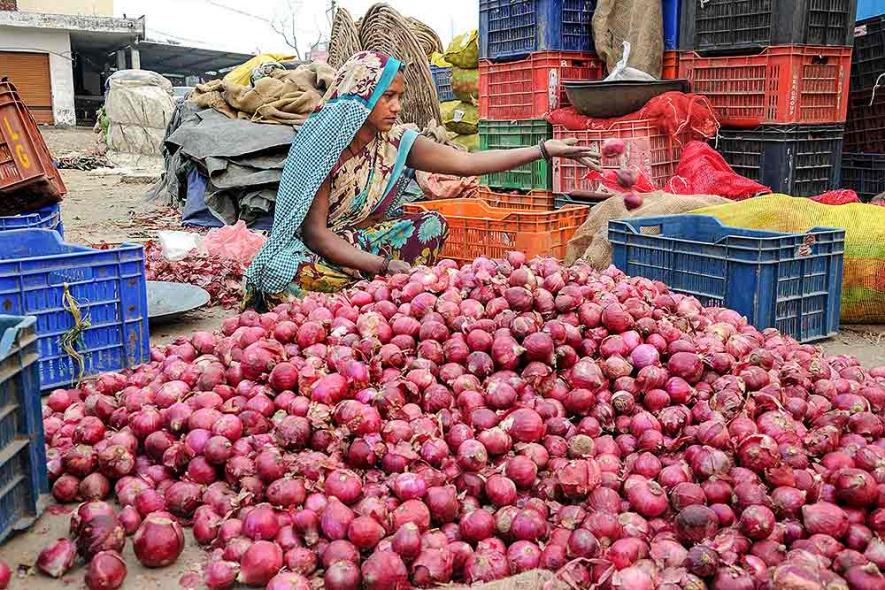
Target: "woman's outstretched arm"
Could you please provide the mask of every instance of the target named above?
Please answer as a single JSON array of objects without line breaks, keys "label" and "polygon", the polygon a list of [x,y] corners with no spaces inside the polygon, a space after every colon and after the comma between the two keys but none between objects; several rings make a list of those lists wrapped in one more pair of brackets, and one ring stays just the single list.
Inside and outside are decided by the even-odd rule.
[{"label": "woman's outstretched arm", "polygon": [[[330,183],[327,178],[321,186],[301,226],[301,233],[305,244],[313,252],[334,264],[372,274],[381,274],[384,270],[386,259],[358,249],[329,229],[328,222]],[[391,261],[389,270],[403,270],[399,267],[405,264],[398,261]]]},{"label": "woman's outstretched arm", "polygon": [[[467,153],[438,143],[425,137],[419,137],[411,148],[407,163],[412,168],[426,172],[464,176],[473,176],[506,171],[543,158],[540,146]],[[575,140],[547,140],[544,145],[549,157],[559,157],[572,159],[589,168],[599,170],[598,154],[586,147],[577,145]]]}]

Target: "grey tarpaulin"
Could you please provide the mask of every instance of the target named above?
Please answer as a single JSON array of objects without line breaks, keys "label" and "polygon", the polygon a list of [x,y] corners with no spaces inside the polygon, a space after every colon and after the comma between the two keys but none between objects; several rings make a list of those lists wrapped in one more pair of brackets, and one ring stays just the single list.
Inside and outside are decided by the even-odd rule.
[{"label": "grey tarpaulin", "polygon": [[293,127],[282,125],[264,125],[244,120],[228,118],[213,109],[200,109],[191,104],[185,103],[179,105],[168,128],[165,143],[166,170],[163,179],[156,189],[157,196],[164,194],[171,203],[180,206],[187,200],[187,177],[194,166],[208,177],[204,199],[212,214],[227,224],[234,224],[239,218],[249,223],[272,212],[282,169],[296,131]]}]

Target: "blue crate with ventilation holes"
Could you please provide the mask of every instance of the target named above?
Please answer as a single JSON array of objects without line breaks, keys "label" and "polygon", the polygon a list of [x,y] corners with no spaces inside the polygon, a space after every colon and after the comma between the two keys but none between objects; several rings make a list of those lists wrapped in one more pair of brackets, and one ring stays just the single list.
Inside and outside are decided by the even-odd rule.
[{"label": "blue crate with ventilation holes", "polygon": [[479,58],[497,61],[516,60],[538,51],[595,51],[592,34],[592,19],[596,0],[480,0],[479,31]]},{"label": "blue crate with ventilation holes", "polygon": [[13,216],[0,216],[0,231],[4,231],[18,229],[44,229],[55,230],[63,237],[64,231],[62,221],[60,207],[59,203],[53,203],[32,212],[28,212]]},{"label": "blue crate with ventilation holes", "polygon": [[682,0],[662,0],[663,26],[663,32],[664,50],[675,50],[679,48],[678,42],[680,22],[680,7]]},{"label": "blue crate with ventilation holes", "polygon": [[455,96],[453,92],[452,83],[452,67],[443,67],[432,65],[430,67],[439,102],[445,102],[455,100]]},{"label": "blue crate with ventilation holes", "polygon": [[48,500],[49,485],[47,473],[39,378],[36,321],[34,317],[0,315],[0,543],[13,532],[26,529],[40,516]]},{"label": "blue crate with ventilation holes", "polygon": [[838,333],[842,284],[845,230],[835,228],[814,228],[804,233],[786,233],[724,226],[716,217],[695,215],[666,216],[611,220],[608,229],[613,264],[627,274],[662,281],[675,291],[696,296],[703,305],[730,308],[744,315],[758,329],[773,327],[803,342],[825,339]]},{"label": "blue crate with ventilation holes", "polygon": [[[117,371],[149,360],[148,310],[143,246],[126,243],[112,249],[102,250],[65,243],[57,232],[41,229],[0,231],[0,313],[36,316],[41,390],[65,387],[77,382],[80,377],[107,371]],[[62,344],[67,337],[72,342],[67,347]],[[82,319],[78,323],[74,316],[78,313]]]}]

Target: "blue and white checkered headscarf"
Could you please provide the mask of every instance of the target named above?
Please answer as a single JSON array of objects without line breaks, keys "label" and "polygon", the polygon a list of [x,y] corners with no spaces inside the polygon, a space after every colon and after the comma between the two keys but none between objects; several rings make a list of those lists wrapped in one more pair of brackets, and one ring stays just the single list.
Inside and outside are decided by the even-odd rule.
[{"label": "blue and white checkered headscarf", "polygon": [[274,221],[271,234],[246,271],[246,284],[247,296],[257,293],[274,294],[282,292],[293,279],[300,265],[310,253],[300,238],[300,228],[318,190],[366,120],[381,96],[386,92],[402,65],[399,61],[382,53],[369,51],[356,54],[341,67],[336,76],[335,82],[324,97],[324,101],[302,126],[292,144],[283,171],[275,205]]}]

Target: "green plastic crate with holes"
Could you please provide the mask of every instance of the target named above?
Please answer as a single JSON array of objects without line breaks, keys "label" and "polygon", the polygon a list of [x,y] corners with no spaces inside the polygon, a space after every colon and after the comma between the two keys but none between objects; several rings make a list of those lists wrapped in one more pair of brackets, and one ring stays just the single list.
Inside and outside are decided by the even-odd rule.
[{"label": "green plastic crate with holes", "polygon": [[[552,128],[543,118],[511,121],[479,120],[479,132],[480,150],[508,149],[535,146],[542,140],[552,138]],[[548,191],[552,189],[552,179],[551,168],[548,162],[541,160],[536,161],[505,172],[490,174],[483,177],[483,184],[495,189],[526,190],[540,189]]]}]

